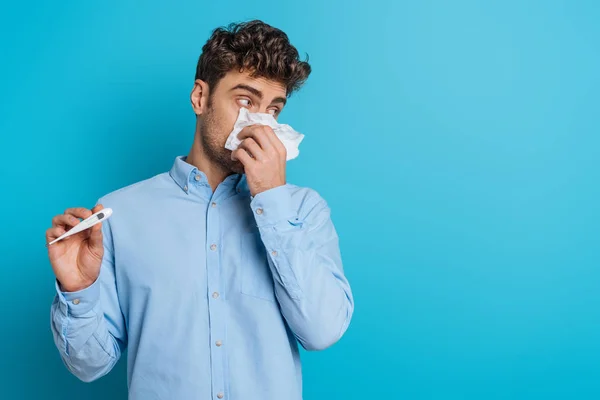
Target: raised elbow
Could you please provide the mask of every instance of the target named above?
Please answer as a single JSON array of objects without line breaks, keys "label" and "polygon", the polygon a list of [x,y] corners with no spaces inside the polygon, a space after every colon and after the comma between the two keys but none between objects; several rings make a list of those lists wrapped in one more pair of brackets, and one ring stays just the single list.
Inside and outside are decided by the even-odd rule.
[{"label": "raised elbow", "polygon": [[346,331],[349,325],[349,315],[345,319],[336,324],[331,323],[329,324],[324,324],[310,332],[305,334],[305,336],[298,339],[304,349],[308,351],[322,351],[334,345],[339,341]]}]

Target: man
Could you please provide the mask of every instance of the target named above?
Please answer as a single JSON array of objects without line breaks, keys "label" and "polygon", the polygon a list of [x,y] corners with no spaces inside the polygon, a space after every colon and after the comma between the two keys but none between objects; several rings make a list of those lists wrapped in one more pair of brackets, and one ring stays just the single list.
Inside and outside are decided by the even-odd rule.
[{"label": "man", "polygon": [[240,131],[241,146],[232,152],[223,147],[242,106],[251,112],[280,114],[290,94],[301,86],[311,72],[308,63],[299,60],[297,50],[290,44],[285,33],[262,22],[254,21],[215,30],[203,48],[190,101],[197,118],[195,136],[189,155],[176,157],[171,170],[113,192],[99,199],[94,209],[70,208],[54,218],[45,238],[50,242],[93,213],[110,206],[115,212],[110,219],[48,247],[49,257],[57,279],[57,294],[51,308],[51,325],[55,342],[68,369],[83,381],[90,382],[108,373],[127,347],[128,351],[128,387],[131,400],[170,399],[292,400],[303,398],[298,342],[307,350],[323,350],[339,340],[348,327],[353,311],[353,297],[343,271],[337,236],[327,204],[315,191],[286,183],[286,149],[270,127],[255,125]]}]

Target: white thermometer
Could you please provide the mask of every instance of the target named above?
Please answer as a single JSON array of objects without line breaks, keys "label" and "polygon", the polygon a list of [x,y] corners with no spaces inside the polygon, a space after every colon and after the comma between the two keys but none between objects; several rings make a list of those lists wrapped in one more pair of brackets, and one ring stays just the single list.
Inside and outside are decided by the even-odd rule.
[{"label": "white thermometer", "polygon": [[46,247],[58,241],[92,227],[98,223],[108,219],[112,214],[112,208],[104,208],[81,222],[72,228],[67,232],[46,245]]}]

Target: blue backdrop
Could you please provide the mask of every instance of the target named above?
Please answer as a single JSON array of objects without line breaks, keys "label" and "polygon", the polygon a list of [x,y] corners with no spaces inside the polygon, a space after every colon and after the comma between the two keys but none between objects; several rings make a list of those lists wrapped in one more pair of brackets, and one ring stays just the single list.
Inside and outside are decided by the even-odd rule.
[{"label": "blue backdrop", "polygon": [[[0,135],[2,200],[1,259],[0,399],[126,399],[124,362],[108,376],[92,384],[81,383],[64,369],[50,336],[49,313],[54,287],[43,238],[52,216],[71,206],[92,206],[100,195],[168,170],[175,156],[187,153],[193,139],[194,117],[188,101],[198,55],[212,28],[231,22],[259,18],[286,31],[299,50],[309,54],[314,71],[305,88],[293,98],[280,119],[306,134],[300,158],[289,163],[289,181],[317,189],[331,205],[356,303],[355,317],[347,334],[335,347],[321,353],[304,353],[305,399],[524,399],[600,399],[600,301],[599,216],[600,7],[596,1],[310,1],[296,2],[34,1],[0,6]],[[96,152],[98,143],[110,143],[106,151]]]}]

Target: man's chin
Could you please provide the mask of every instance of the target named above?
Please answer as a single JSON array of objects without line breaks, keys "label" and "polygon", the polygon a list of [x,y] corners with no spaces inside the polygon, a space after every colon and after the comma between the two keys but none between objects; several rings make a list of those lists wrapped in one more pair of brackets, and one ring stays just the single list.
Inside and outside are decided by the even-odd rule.
[{"label": "man's chin", "polygon": [[217,163],[226,171],[236,174],[244,174],[244,168],[243,164],[239,161],[231,159],[231,151],[227,150],[219,153],[215,152],[211,153],[214,155],[211,158]]}]

